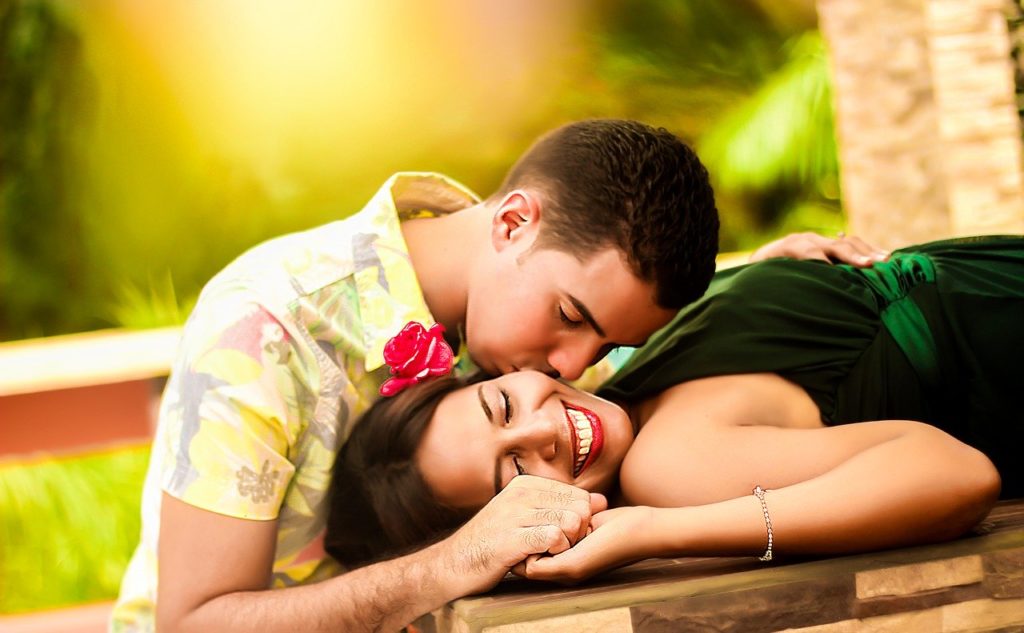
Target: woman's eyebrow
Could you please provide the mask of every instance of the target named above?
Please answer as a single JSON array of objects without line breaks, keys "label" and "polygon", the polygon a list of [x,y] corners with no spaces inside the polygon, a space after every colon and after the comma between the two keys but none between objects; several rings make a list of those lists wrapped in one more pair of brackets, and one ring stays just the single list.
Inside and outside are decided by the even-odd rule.
[{"label": "woman's eyebrow", "polygon": [[[479,402],[489,422],[493,425],[493,413],[486,401],[483,391],[482,384],[477,391]],[[501,483],[501,460],[496,458],[494,473],[494,495],[497,496],[500,492],[502,488]]]},{"label": "woman's eyebrow", "polygon": [[489,406],[486,401],[483,391],[483,386],[479,385],[477,392],[479,401],[482,409],[486,416],[489,421],[493,422],[493,414]]}]

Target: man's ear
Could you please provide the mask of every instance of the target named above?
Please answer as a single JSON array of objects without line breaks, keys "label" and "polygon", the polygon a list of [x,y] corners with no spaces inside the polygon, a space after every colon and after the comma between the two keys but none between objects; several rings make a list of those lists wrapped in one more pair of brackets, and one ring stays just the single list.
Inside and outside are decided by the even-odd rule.
[{"label": "man's ear", "polygon": [[500,251],[512,244],[532,245],[533,241],[537,237],[542,209],[542,202],[537,193],[527,190],[518,189],[510,192],[501,200],[493,215],[491,230],[492,243],[496,251]]}]

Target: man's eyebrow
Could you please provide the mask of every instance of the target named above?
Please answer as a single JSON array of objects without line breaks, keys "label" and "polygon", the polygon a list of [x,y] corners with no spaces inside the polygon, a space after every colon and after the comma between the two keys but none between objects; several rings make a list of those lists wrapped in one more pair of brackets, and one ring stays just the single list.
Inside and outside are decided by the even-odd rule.
[{"label": "man's eyebrow", "polygon": [[570,301],[586,322],[594,329],[597,334],[603,338],[607,338],[606,333],[596,321],[586,306],[576,297],[570,294],[568,297]]},{"label": "man's eyebrow", "polygon": [[[486,401],[483,391],[483,386],[480,385],[477,391],[480,404],[487,418],[489,424],[493,424],[493,413]],[[501,482],[501,463],[500,459],[496,459],[494,473],[494,493],[496,497],[502,489]]]}]

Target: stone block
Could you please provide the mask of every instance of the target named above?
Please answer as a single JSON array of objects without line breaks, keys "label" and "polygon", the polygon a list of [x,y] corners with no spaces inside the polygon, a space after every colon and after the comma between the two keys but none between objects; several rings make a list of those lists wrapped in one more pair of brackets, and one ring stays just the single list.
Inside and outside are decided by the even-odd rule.
[{"label": "stone block", "polygon": [[856,595],[858,599],[872,598],[882,596],[903,596],[934,589],[979,583],[985,578],[980,556],[975,555],[877,570],[856,573]]},{"label": "stone block", "polygon": [[758,633],[850,619],[854,590],[852,576],[845,575],[808,581],[795,582],[746,590],[740,593],[733,592],[694,596],[668,601],[636,606],[632,608],[633,630],[637,633],[674,633],[680,631],[715,631],[719,633]]},{"label": "stone block", "polygon": [[983,583],[992,598],[1000,599],[1011,598],[1024,598],[1024,548],[1019,549],[986,553],[982,558],[983,567],[985,575]]},{"label": "stone block", "polygon": [[507,624],[484,628],[482,633],[561,633],[565,631],[571,631],[575,633],[632,633],[633,629],[629,607],[618,608],[549,618],[518,623]]},{"label": "stone block", "polygon": [[930,609],[922,611],[909,613],[903,613],[859,619],[850,620],[796,629],[788,629],[782,633],[907,633],[911,632],[932,633],[942,631],[942,612],[938,609]]},{"label": "stone block", "polygon": [[999,627],[1008,627],[1012,625],[1024,625],[1024,599],[999,600],[986,599],[947,605],[940,608],[942,612],[942,629],[937,629],[944,633],[985,630]]}]

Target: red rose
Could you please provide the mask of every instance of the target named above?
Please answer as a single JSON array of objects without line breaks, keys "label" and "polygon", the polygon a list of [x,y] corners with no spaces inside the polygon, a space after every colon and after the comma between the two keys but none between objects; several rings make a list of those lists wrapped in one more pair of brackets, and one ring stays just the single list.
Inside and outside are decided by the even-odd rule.
[{"label": "red rose", "polygon": [[454,353],[442,336],[446,329],[440,324],[435,324],[429,330],[419,323],[412,320],[394,337],[387,342],[383,351],[384,360],[390,367],[392,376],[380,387],[380,395],[385,396],[393,396],[406,387],[434,376],[446,375],[451,371],[454,359]]}]

